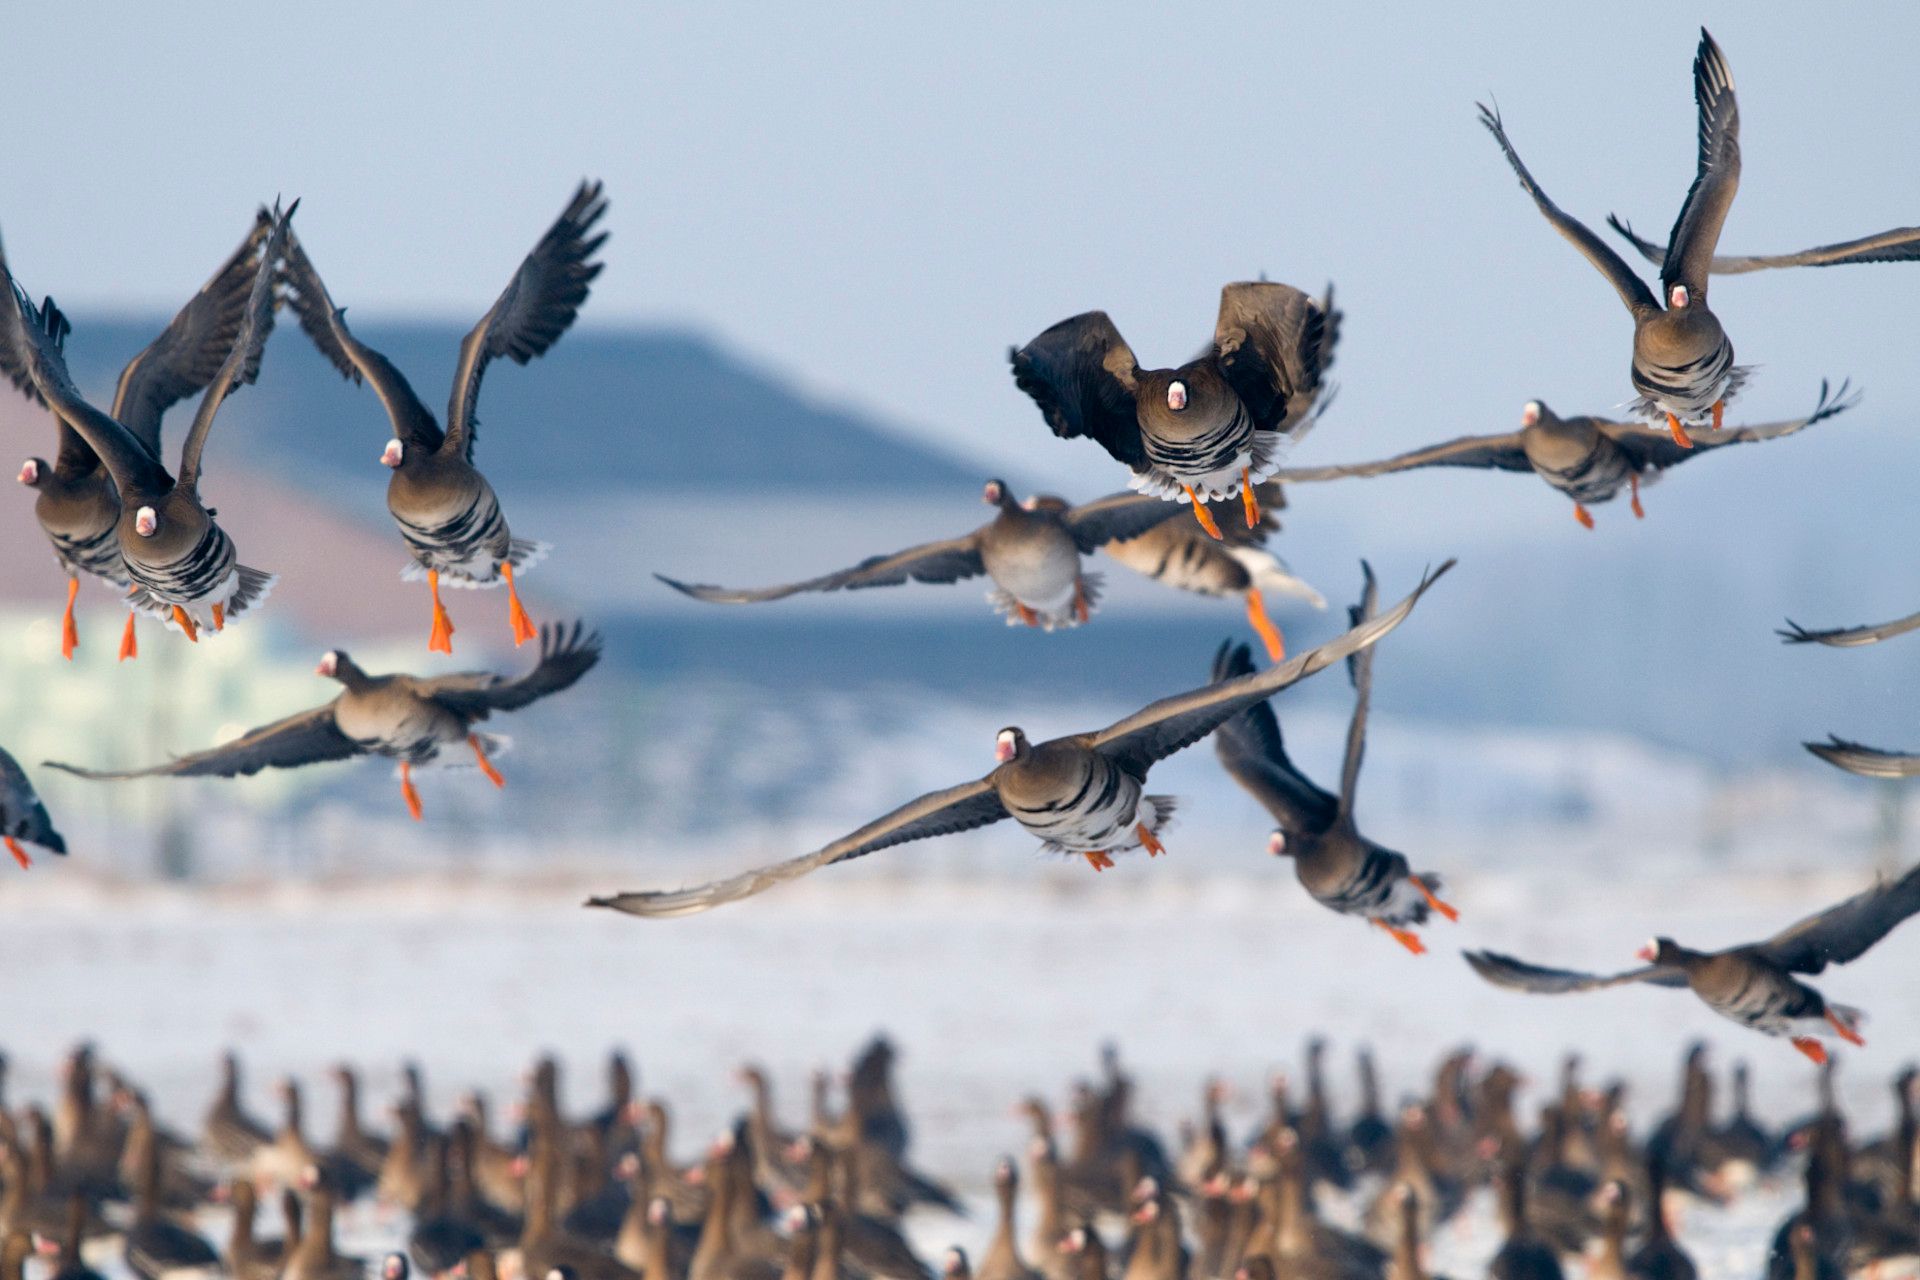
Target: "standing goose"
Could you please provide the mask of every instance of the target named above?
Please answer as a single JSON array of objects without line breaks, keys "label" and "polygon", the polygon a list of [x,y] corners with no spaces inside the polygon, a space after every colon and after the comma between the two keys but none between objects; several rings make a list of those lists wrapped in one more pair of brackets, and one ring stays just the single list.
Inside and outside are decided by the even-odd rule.
[{"label": "standing goose", "polygon": [[602,640],[576,623],[571,627],[543,627],[539,662],[529,673],[514,679],[487,672],[469,672],[429,678],[400,674],[369,676],[341,649],[323,655],[316,672],[343,685],[343,692],[327,704],[250,731],[224,745],[144,769],[101,771],[50,761],[50,766],[96,781],[149,777],[248,777],[266,768],[291,768],[371,754],[398,760],[402,794],[412,818],[422,819],[422,807],[411,777],[413,768],[452,763],[443,757],[445,748],[463,746],[471,750],[476,764],[497,788],[506,784],[489,757],[507,747],[504,737],[476,732],[473,726],[497,711],[514,711],[571,686],[599,661]]},{"label": "standing goose", "polygon": [[64,839],[55,829],[45,807],[22,768],[4,748],[0,748],[0,843],[23,870],[32,868],[32,859],[24,845],[32,845],[63,857],[67,852]]},{"label": "standing goose", "polygon": [[[1303,599],[1317,609],[1325,608],[1325,599],[1311,586],[1291,573],[1283,561],[1264,546],[1268,536],[1280,527],[1271,512],[1286,505],[1280,484],[1267,481],[1256,486],[1256,496],[1263,513],[1255,528],[1242,532],[1229,525],[1217,541],[1185,521],[1166,519],[1136,536],[1117,538],[1104,544],[1105,553],[1131,570],[1176,589],[1211,597],[1239,596],[1244,600],[1249,623],[1260,637],[1271,661],[1279,662],[1285,658],[1284,639],[1267,614],[1262,588],[1275,594]],[[1064,502],[1047,494],[1026,500],[1035,509],[1065,510]]]},{"label": "standing goose", "polygon": [[1819,1064],[1828,1056],[1820,1041],[1832,1035],[1857,1045],[1864,1043],[1858,1032],[1862,1012],[1830,1001],[1793,975],[1821,973],[1829,964],[1846,964],[1862,956],[1902,922],[1920,911],[1920,864],[1896,880],[1879,882],[1855,896],[1795,923],[1767,940],[1710,952],[1694,951],[1664,937],[1652,939],[1637,953],[1645,966],[1611,975],[1544,968],[1493,952],[1468,951],[1464,957],[1481,976],[1497,985],[1543,994],[1557,994],[1637,983],[1690,988],[1713,1012],[1764,1034],[1789,1037],[1795,1048]]},{"label": "standing goose", "polygon": [[1533,473],[1573,501],[1575,520],[1591,530],[1595,523],[1587,507],[1611,501],[1627,488],[1635,518],[1645,518],[1638,490],[1678,464],[1720,446],[1779,439],[1846,411],[1859,402],[1847,381],[1834,393],[1824,380],[1815,410],[1804,417],[1730,429],[1683,445],[1666,430],[1590,416],[1560,417],[1541,400],[1530,401],[1522,407],[1520,430],[1501,434],[1463,437],[1373,462],[1286,469],[1277,474],[1283,482],[1313,482],[1382,475],[1436,465]]},{"label": "standing goose", "polygon": [[1640,395],[1632,407],[1651,421],[1664,420],[1675,443],[1685,449],[1693,444],[1684,426],[1708,421],[1718,430],[1726,403],[1738,393],[1749,369],[1734,365],[1734,348],[1707,303],[1708,277],[1715,246],[1738,187],[1740,173],[1739,118],[1732,77],[1722,51],[1703,28],[1693,70],[1698,123],[1697,173],[1675,224],[1661,270],[1664,304],[1617,253],[1584,225],[1559,209],[1538,186],[1508,139],[1497,111],[1481,105],[1481,119],[1500,145],[1523,187],[1545,218],[1609,280],[1634,318],[1631,382]]},{"label": "standing goose", "polygon": [[[1277,824],[1267,841],[1270,855],[1292,858],[1298,879],[1314,899],[1336,912],[1360,917],[1386,932],[1414,955],[1426,950],[1414,927],[1426,924],[1432,911],[1456,921],[1458,912],[1438,896],[1442,882],[1435,873],[1413,873],[1405,856],[1374,843],[1359,832],[1354,814],[1354,799],[1365,743],[1374,651],[1367,647],[1348,659],[1355,697],[1338,797],[1328,794],[1300,773],[1286,754],[1277,717],[1266,702],[1255,702],[1215,732],[1215,750],[1228,773],[1271,813]],[[1212,670],[1216,682],[1240,678],[1253,669],[1247,647],[1222,645]],[[1349,611],[1352,626],[1365,626],[1375,615],[1378,585],[1365,563],[1365,586],[1361,603]]]},{"label": "standing goose", "polygon": [[1826,743],[1802,743],[1808,751],[1835,766],[1858,776],[1886,779],[1920,776],[1920,754],[1900,753],[1866,746],[1831,735]]},{"label": "standing goose", "polygon": [[1405,620],[1424,591],[1453,565],[1448,560],[1390,612],[1353,629],[1340,638],[1266,671],[1165,698],[1103,730],[1031,744],[1018,726],[999,731],[994,748],[998,767],[982,778],[925,795],[813,853],[685,890],[632,892],[590,899],[587,904],[650,917],[687,915],[746,898],[819,869],[914,840],[978,828],[1011,817],[1043,842],[1044,851],[1080,854],[1097,870],[1113,865],[1112,853],[1144,848],[1152,855],[1163,851],[1157,834],[1172,814],[1173,798],[1143,794],[1150,766],[1197,741],[1248,706],[1374,642]]},{"label": "standing goose", "polygon": [[[1714,255],[1708,268],[1713,275],[1741,274],[1768,269],[1808,266],[1826,266],[1920,260],[1920,227],[1899,227],[1884,232],[1794,253],[1767,255],[1733,256]],[[1636,234],[1628,222],[1610,213],[1607,224],[1648,260],[1659,264],[1666,260],[1668,249]]]},{"label": "standing goose", "polygon": [[132,607],[166,619],[194,641],[203,626],[216,631],[266,598],[275,577],[239,563],[233,543],[199,495],[204,450],[216,415],[229,393],[257,379],[265,343],[273,325],[275,277],[296,201],[282,214],[276,206],[272,227],[255,270],[239,331],[207,388],[183,444],[177,479],[126,425],[88,404],[72,382],[61,349],[69,324],[49,298],[37,311],[15,287],[15,306],[0,305],[0,346],[24,353],[34,387],[56,414],[69,423],[103,463],[117,490],[120,507],[117,530],[121,558],[132,585]]},{"label": "standing goose", "polygon": [[414,558],[402,574],[410,580],[425,575],[434,602],[429,651],[450,654],[454,628],[440,600],[440,584],[474,588],[507,586],[511,627],[516,647],[537,634],[518,596],[514,573],[531,567],[547,553],[545,544],[513,538],[492,486],[473,463],[477,398],[488,363],[503,356],[525,365],[551,348],[572,324],[603,264],[591,260],[608,236],[592,229],[608,208],[599,182],[582,182],[565,209],[524,260],[498,299],[462,342],[444,431],[398,370],[386,358],[354,337],[298,241],[289,244],[287,267],[293,291],[290,300],[308,337],[345,377],[372,385],[395,430],[380,459],[391,471],[387,506]]},{"label": "standing goose", "polygon": [[728,604],[761,603],[805,592],[825,592],[900,585],[908,582],[949,583],[986,573],[996,586],[986,597],[1009,624],[1052,629],[1081,625],[1089,619],[1099,595],[1100,575],[1081,570],[1081,559],[1114,539],[1133,537],[1178,514],[1159,501],[1127,493],[1113,494],[1073,508],[1058,499],[1018,501],[1005,481],[993,478],[983,485],[982,502],[997,509],[995,519],[967,534],[869,558],[854,567],[799,582],[758,589],[736,589],[685,583],[657,574],[664,584],[698,600]]},{"label": "standing goose", "polygon": [[1090,436],[1132,472],[1130,486],[1147,494],[1193,505],[1196,518],[1213,538],[1222,534],[1203,500],[1241,496],[1249,529],[1260,523],[1259,505],[1253,486],[1279,469],[1284,443],[1309,429],[1322,406],[1323,377],[1332,362],[1341,315],[1333,306],[1331,287],[1319,303],[1290,286],[1262,281],[1230,284],[1223,289],[1214,339],[1203,355],[1174,369],[1143,369],[1105,311],[1092,311],[1061,321],[1009,355],[1016,385],[1033,398],[1056,437]]},{"label": "standing goose", "polygon": [[[172,405],[203,390],[218,373],[241,329],[259,266],[259,255],[272,229],[272,215],[262,207],[248,236],[163,331],[123,367],[108,414],[155,458],[161,456],[161,419]],[[100,457],[66,418],[56,414],[59,448],[54,463],[32,456],[22,464],[17,480],[36,492],[35,515],[69,581],[62,623],[62,655],[70,660],[79,642],[73,608],[81,575],[93,576],[124,594],[132,585],[122,562],[119,531],[122,510],[119,494]],[[0,367],[30,398],[43,403],[23,362],[0,342]],[[138,656],[132,613],[122,634],[120,660]],[[5,273],[4,257],[0,254],[0,277]]]}]

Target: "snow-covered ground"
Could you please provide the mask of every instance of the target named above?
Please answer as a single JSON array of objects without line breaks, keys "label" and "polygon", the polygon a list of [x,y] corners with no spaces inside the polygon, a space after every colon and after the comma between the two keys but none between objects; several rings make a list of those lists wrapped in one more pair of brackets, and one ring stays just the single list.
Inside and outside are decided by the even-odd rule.
[{"label": "snow-covered ground", "polygon": [[[1105,1039],[1117,1040],[1140,1083],[1142,1117],[1168,1131],[1196,1110],[1202,1078],[1217,1072],[1239,1086],[1238,1120],[1252,1124],[1272,1070],[1294,1067],[1310,1033],[1331,1039],[1342,1100],[1351,1098],[1347,1054],[1361,1042],[1376,1047],[1391,1093],[1421,1088],[1439,1054],[1465,1041],[1519,1066],[1535,1084],[1526,1105],[1542,1100],[1567,1049],[1583,1053],[1591,1079],[1626,1078],[1643,1129],[1672,1103],[1683,1046],[1704,1037],[1723,1066],[1742,1055],[1754,1064],[1758,1107],[1778,1122],[1803,1114],[1812,1100],[1813,1069],[1787,1046],[1741,1033],[1678,993],[1639,989],[1563,998],[1523,997],[1481,984],[1453,953],[1457,945],[1488,945],[1576,965],[1622,964],[1652,930],[1714,945],[1762,935],[1866,882],[1861,867],[1799,876],[1754,869],[1559,878],[1551,869],[1454,872],[1462,923],[1432,930],[1433,953],[1415,959],[1378,934],[1310,906],[1275,863],[1242,875],[1171,874],[1192,847],[1104,874],[1049,864],[992,873],[924,844],[705,917],[651,923],[578,908],[585,891],[611,886],[566,875],[357,882],[191,891],[116,886],[71,875],[10,876],[0,907],[0,1042],[12,1058],[14,1100],[48,1096],[59,1053],[83,1036],[150,1086],[165,1118],[191,1129],[209,1097],[215,1053],[229,1044],[245,1055],[257,1110],[281,1073],[313,1080],[310,1110],[323,1137],[332,1102],[318,1073],[340,1058],[365,1064],[370,1104],[392,1095],[403,1056],[422,1061],[436,1107],[472,1086],[509,1094],[535,1052],[554,1051],[569,1068],[566,1098],[577,1109],[596,1103],[605,1050],[624,1045],[639,1063],[643,1088],[673,1101],[681,1153],[717,1130],[744,1101],[727,1068],[752,1058],[772,1069],[781,1105],[797,1123],[810,1069],[841,1064],[869,1034],[884,1028],[902,1049],[901,1088],[915,1122],[915,1159],[979,1198],[994,1158],[1022,1144],[1011,1104],[1029,1091],[1059,1099]],[[1910,927],[1820,985],[1872,1013],[1866,1049],[1845,1053],[1838,1083],[1859,1134],[1877,1132],[1891,1116],[1886,1081],[1920,1046],[1920,926]],[[1792,1188],[1688,1216],[1688,1241],[1711,1249],[1710,1277],[1750,1276]],[[1474,1275],[1494,1243],[1482,1205],[1467,1229],[1436,1240],[1436,1269]],[[926,1245],[982,1242],[986,1221],[923,1218],[914,1231]],[[357,1216],[349,1237],[366,1249],[397,1239],[398,1224]],[[1549,869],[1567,855],[1542,849]]]}]

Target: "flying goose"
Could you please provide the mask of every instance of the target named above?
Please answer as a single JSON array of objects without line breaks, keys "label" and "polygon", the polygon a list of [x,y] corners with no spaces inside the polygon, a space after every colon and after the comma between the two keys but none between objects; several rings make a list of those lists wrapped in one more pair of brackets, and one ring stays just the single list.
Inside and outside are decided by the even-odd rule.
[{"label": "flying goose", "polygon": [[1692,446],[1684,426],[1708,421],[1718,430],[1726,403],[1737,394],[1750,371],[1734,364],[1734,348],[1707,303],[1709,266],[1721,229],[1736,192],[1740,173],[1739,117],[1731,74],[1720,48],[1703,28],[1693,70],[1698,121],[1698,173],[1677,218],[1661,271],[1664,305],[1620,256],[1588,228],[1558,208],[1539,187],[1509,141],[1497,111],[1481,104],[1481,119],[1501,147],[1524,188],[1545,218],[1609,280],[1634,318],[1631,382],[1640,395],[1632,407],[1651,421],[1664,420],[1676,445]]},{"label": "flying goose", "polygon": [[[272,228],[272,215],[262,207],[248,236],[164,330],[123,367],[108,414],[154,457],[161,456],[161,419],[172,405],[203,390],[219,370],[236,341],[259,266],[259,254]],[[121,559],[119,528],[122,511],[118,493],[98,454],[65,417],[55,414],[59,448],[53,464],[38,456],[24,460],[16,479],[36,493],[35,515],[69,581],[62,623],[62,656],[70,660],[79,643],[74,610],[81,575],[93,576],[124,594],[132,585]],[[31,400],[45,403],[33,385],[23,354],[0,342],[0,367]],[[138,656],[133,615],[130,611],[121,640],[120,660]],[[0,253],[0,278],[5,276],[4,255]]]},{"label": "flying goose", "polygon": [[1846,381],[1834,392],[1824,380],[1815,410],[1804,417],[1728,429],[1682,446],[1667,430],[1588,416],[1562,418],[1539,399],[1522,407],[1520,430],[1501,434],[1463,437],[1374,462],[1285,469],[1276,474],[1282,482],[1315,482],[1357,477],[1371,477],[1420,468],[1446,466],[1533,473],[1573,501],[1575,519],[1589,530],[1595,527],[1589,507],[1611,501],[1627,488],[1635,518],[1645,518],[1639,488],[1656,480],[1665,470],[1721,446],[1782,438],[1851,409],[1860,397]]},{"label": "flying goose", "polygon": [[900,585],[907,582],[949,583],[986,573],[996,586],[986,598],[1009,624],[1051,629],[1081,625],[1090,618],[1099,595],[1100,575],[1082,570],[1081,558],[1114,539],[1135,536],[1178,513],[1161,501],[1131,493],[1116,493],[1073,508],[1056,499],[1046,504],[1019,501],[1004,480],[990,478],[982,488],[982,502],[997,509],[993,520],[965,535],[870,558],[849,569],[798,582],[753,590],[685,583],[656,573],[660,581],[690,597],[711,603],[742,604],[779,600],[795,594]]},{"label": "flying goose", "polygon": [[[1713,275],[1741,274],[1768,269],[1805,266],[1825,266],[1920,260],[1920,227],[1900,227],[1864,237],[1787,254],[1712,257],[1709,269]],[[1667,248],[1636,234],[1628,222],[1609,213],[1608,224],[1647,259],[1656,263],[1664,262]]]},{"label": "flying goose", "polygon": [[978,828],[1011,817],[1043,842],[1043,851],[1081,855],[1098,871],[1113,865],[1113,853],[1145,848],[1151,856],[1164,851],[1157,834],[1172,815],[1173,798],[1143,793],[1151,765],[1196,742],[1248,706],[1374,642],[1404,621],[1422,594],[1454,564],[1449,559],[1392,610],[1357,627],[1337,639],[1271,669],[1165,698],[1102,730],[1031,744],[1018,726],[1001,730],[995,740],[996,769],[981,778],[923,796],[812,853],[690,889],[623,893],[590,899],[588,904],[648,917],[684,916],[746,898],[819,869],[913,840]]},{"label": "flying goose", "polygon": [[45,807],[22,768],[4,748],[0,748],[0,842],[22,869],[32,868],[32,858],[23,845],[32,845],[58,855],[66,855],[65,841],[55,829]]},{"label": "flying goose", "polygon": [[287,258],[291,302],[307,335],[344,377],[373,386],[395,431],[379,459],[391,470],[387,505],[413,558],[402,574],[410,580],[425,576],[434,602],[429,651],[450,654],[454,628],[439,598],[443,577],[450,586],[488,588],[504,584],[509,594],[509,617],[516,648],[537,634],[519,598],[514,574],[532,567],[548,551],[547,545],[513,537],[491,484],[473,463],[477,400],[486,366],[502,356],[524,365],[548,351],[571,326],[604,264],[591,260],[608,236],[592,230],[608,207],[599,182],[582,182],[565,209],[520,265],[500,297],[462,341],[444,430],[401,374],[384,356],[355,338],[299,242],[290,243]]},{"label": "flying goose", "polygon": [[[1247,617],[1273,662],[1285,659],[1283,636],[1267,615],[1263,591],[1302,599],[1317,609],[1325,609],[1325,599],[1264,545],[1269,535],[1280,527],[1271,512],[1286,505],[1280,484],[1269,481],[1254,486],[1263,515],[1253,528],[1242,531],[1229,524],[1218,542],[1188,522],[1168,518],[1135,536],[1108,541],[1102,549],[1109,556],[1135,572],[1176,589],[1212,597],[1238,596],[1245,602]],[[1064,501],[1048,494],[1026,499],[1029,508],[1066,510]]]},{"label": "flying goose", "polygon": [[1202,356],[1174,369],[1143,369],[1105,311],[1092,311],[1061,321],[1009,355],[1016,385],[1033,398],[1056,437],[1090,436],[1132,472],[1130,487],[1160,498],[1192,504],[1196,518],[1212,537],[1220,537],[1219,527],[1202,500],[1241,496],[1249,529],[1260,523],[1254,484],[1279,469],[1283,445],[1309,428],[1323,406],[1323,376],[1332,363],[1341,314],[1334,308],[1330,286],[1320,303],[1288,285],[1262,281],[1230,284],[1223,289],[1214,339]]},{"label": "flying goose", "polygon": [[498,788],[506,784],[489,757],[508,745],[500,736],[476,732],[473,726],[496,712],[515,711],[573,685],[600,660],[601,640],[576,623],[570,628],[550,625],[542,629],[539,662],[529,673],[513,679],[488,672],[468,672],[428,678],[404,674],[368,675],[342,649],[323,655],[316,672],[345,686],[331,702],[253,730],[225,744],[148,768],[115,771],[91,770],[55,761],[48,766],[94,780],[119,780],[150,776],[195,777],[248,777],[266,768],[289,768],[371,754],[398,760],[402,795],[414,820],[424,816],[411,773],[415,767],[453,763],[442,754],[449,747],[466,746],[481,770]]},{"label": "flying goose", "polygon": [[1785,643],[1817,643],[1841,648],[1861,647],[1898,636],[1920,628],[1920,612],[1887,623],[1846,628],[1819,630],[1809,630],[1788,619],[1787,629],[1777,631]]},{"label": "flying goose", "polygon": [[1545,968],[1485,950],[1464,953],[1474,970],[1494,984],[1542,994],[1557,994],[1637,983],[1690,988],[1713,1012],[1764,1034],[1788,1037],[1798,1050],[1817,1063],[1827,1060],[1821,1040],[1833,1034],[1852,1044],[1864,1044],[1858,1030],[1862,1012],[1830,1001],[1793,975],[1817,975],[1830,964],[1847,964],[1863,955],[1902,922],[1920,911],[1920,864],[1896,880],[1878,882],[1857,895],[1802,920],[1766,940],[1707,952],[1691,950],[1664,936],[1650,940],[1638,953],[1644,967],[1608,975]]},{"label": "flying goose", "polygon": [[1838,768],[1863,777],[1890,779],[1920,776],[1920,755],[1898,753],[1865,746],[1830,735],[1826,743],[1802,743],[1808,751]]},{"label": "flying goose", "polygon": [[[1457,921],[1458,911],[1439,897],[1441,878],[1432,872],[1413,873],[1405,856],[1377,844],[1360,833],[1354,814],[1354,798],[1365,745],[1374,653],[1370,646],[1348,659],[1355,697],[1338,797],[1328,794],[1300,773],[1286,754],[1277,717],[1265,701],[1255,702],[1215,731],[1215,750],[1226,771],[1271,814],[1277,823],[1266,844],[1270,855],[1291,858],[1299,881],[1314,899],[1334,911],[1368,920],[1417,956],[1426,950],[1414,927],[1427,924],[1433,911]],[[1253,670],[1247,646],[1222,645],[1212,667],[1215,682],[1241,678]],[[1348,610],[1352,626],[1361,628],[1375,616],[1378,592],[1373,573],[1363,562],[1365,581],[1361,604]]]},{"label": "flying goose", "polygon": [[184,443],[177,479],[126,425],[89,404],[72,384],[61,349],[70,324],[50,298],[37,310],[15,285],[13,306],[0,305],[0,348],[21,353],[36,391],[102,461],[117,490],[120,507],[117,532],[121,559],[133,587],[129,600],[135,609],[166,619],[194,641],[203,627],[218,631],[265,598],[275,578],[238,562],[233,543],[199,495],[204,450],[215,417],[230,392],[257,379],[265,342],[273,326],[274,280],[295,202],[282,214],[276,205],[271,230],[256,266],[239,329],[205,392]]}]

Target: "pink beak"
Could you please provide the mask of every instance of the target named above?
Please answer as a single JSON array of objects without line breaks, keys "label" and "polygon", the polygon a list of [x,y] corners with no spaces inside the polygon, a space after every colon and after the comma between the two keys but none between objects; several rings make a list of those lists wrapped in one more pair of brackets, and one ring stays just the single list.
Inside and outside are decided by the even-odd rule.
[{"label": "pink beak", "polygon": [[156,527],[156,520],[151,514],[141,513],[136,516],[136,531],[142,536],[151,536]]},{"label": "pink beak", "polygon": [[316,674],[325,677],[332,677],[336,672],[336,663],[334,657],[330,654],[323,657],[316,668]]},{"label": "pink beak", "polygon": [[1286,844],[1284,835],[1278,832],[1273,832],[1269,837],[1267,844],[1267,851],[1270,856],[1279,856],[1284,853]]},{"label": "pink beak", "polygon": [[995,484],[990,484],[984,487],[982,500],[985,505],[997,505],[1001,500],[1001,491],[999,486]]},{"label": "pink beak", "polygon": [[395,440],[389,442],[382,454],[380,460],[382,464],[390,468],[396,468],[401,464],[403,453],[403,447],[399,441]]},{"label": "pink beak", "polygon": [[997,762],[1003,763],[1011,760],[1015,753],[1015,748],[1013,743],[1009,741],[998,741],[995,748],[995,758]]},{"label": "pink beak", "polygon": [[1167,401],[1169,408],[1177,411],[1185,408],[1188,401],[1187,390],[1183,384],[1175,383],[1169,386],[1167,394]]},{"label": "pink beak", "polygon": [[17,478],[22,485],[32,485],[37,482],[38,468],[36,463],[31,460],[23,464]]},{"label": "pink beak", "polygon": [[1658,954],[1652,945],[1644,945],[1635,952],[1637,959],[1650,964],[1655,963]]}]

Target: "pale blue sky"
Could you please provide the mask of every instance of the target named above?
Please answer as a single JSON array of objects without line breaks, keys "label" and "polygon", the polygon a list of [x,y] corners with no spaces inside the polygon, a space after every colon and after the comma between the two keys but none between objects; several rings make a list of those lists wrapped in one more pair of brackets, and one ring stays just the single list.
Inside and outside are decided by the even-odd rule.
[{"label": "pale blue sky", "polygon": [[[1470,430],[1507,429],[1529,396],[1582,412],[1625,401],[1629,322],[1609,289],[1534,213],[1474,117],[1475,97],[1496,93],[1517,146],[1562,206],[1597,224],[1610,207],[1663,235],[1692,176],[1691,54],[1703,19],[1726,47],[1741,95],[1746,176],[1724,240],[1731,251],[1776,251],[1920,220],[1920,79],[1911,74],[1920,8],[1820,12],[1779,4],[1419,5],[1391,14],[1350,5],[1166,6],[1137,5],[507,5],[31,5],[9,15],[9,99],[15,110],[0,228],[26,283],[79,306],[176,303],[229,248],[260,198],[303,196],[299,226],[339,300],[363,311],[477,315],[583,173],[606,178],[615,235],[587,322],[687,322],[717,333],[815,389],[1021,464],[1015,473],[1110,488],[1118,473],[1087,444],[1053,442],[1005,373],[1004,347],[1079,309],[1106,307],[1146,362],[1182,360],[1208,337],[1220,284],[1261,272],[1314,289],[1332,277],[1348,310],[1339,405],[1301,459],[1352,457]],[[1809,405],[1820,375],[1851,373],[1870,388],[1866,413],[1900,422],[1919,389],[1911,357],[1920,268],[1898,266],[1756,276],[1719,285],[1714,298],[1744,360],[1764,365],[1747,408],[1773,417]]]}]

